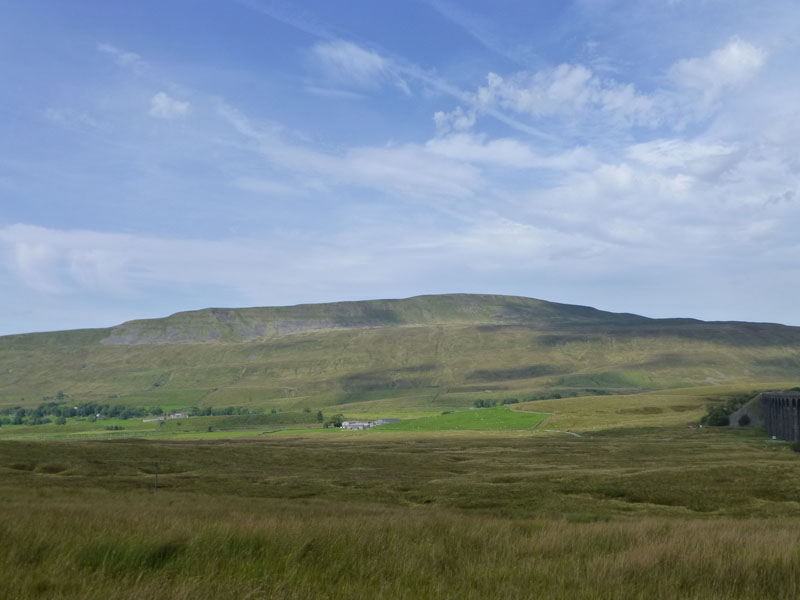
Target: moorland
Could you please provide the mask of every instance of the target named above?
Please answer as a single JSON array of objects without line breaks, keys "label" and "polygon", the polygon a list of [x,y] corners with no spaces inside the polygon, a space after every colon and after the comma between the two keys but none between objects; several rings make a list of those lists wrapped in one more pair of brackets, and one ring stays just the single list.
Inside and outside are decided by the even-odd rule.
[{"label": "moorland", "polygon": [[[698,427],[709,410],[764,391],[800,385],[800,329],[773,324],[710,323],[687,319],[654,319],[522,298],[452,295],[385,301],[256,309],[210,309],[101,329],[0,337],[0,496],[0,598],[22,598],[794,598],[800,586],[800,456],[788,443],[767,438],[762,427]],[[392,418],[401,421],[362,432],[323,426],[337,419]]]}]

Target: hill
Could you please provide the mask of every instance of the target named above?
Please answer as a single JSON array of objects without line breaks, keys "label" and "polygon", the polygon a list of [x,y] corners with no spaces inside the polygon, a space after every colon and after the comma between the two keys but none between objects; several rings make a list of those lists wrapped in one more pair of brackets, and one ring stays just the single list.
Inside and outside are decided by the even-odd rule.
[{"label": "hill", "polygon": [[111,328],[0,336],[0,406],[32,405],[61,391],[73,399],[171,407],[239,405],[283,410],[348,405],[348,409],[385,414],[387,410],[421,414],[444,408],[470,405],[477,398],[530,400],[534,398],[581,394],[607,394],[724,383],[749,385],[761,382],[797,380],[800,369],[800,328],[774,324],[733,322],[705,322],[692,319],[654,319],[520,297],[456,294],[385,300],[264,308],[224,309],[215,308],[179,313],[160,319],[131,321]]}]

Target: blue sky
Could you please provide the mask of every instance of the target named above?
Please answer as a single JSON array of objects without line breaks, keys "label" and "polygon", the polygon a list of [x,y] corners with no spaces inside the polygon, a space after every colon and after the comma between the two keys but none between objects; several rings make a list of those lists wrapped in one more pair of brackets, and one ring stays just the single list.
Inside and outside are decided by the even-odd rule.
[{"label": "blue sky", "polygon": [[472,2],[449,0],[302,2],[260,0],[0,1],[0,334],[97,326],[210,306],[260,306],[462,292],[514,294],[659,317],[672,316],[800,323],[800,69],[800,5],[791,1],[588,0]]}]

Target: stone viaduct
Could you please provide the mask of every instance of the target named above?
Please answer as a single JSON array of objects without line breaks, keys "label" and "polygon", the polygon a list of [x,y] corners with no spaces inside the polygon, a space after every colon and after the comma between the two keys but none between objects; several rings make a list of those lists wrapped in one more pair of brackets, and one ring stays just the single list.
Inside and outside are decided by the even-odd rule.
[{"label": "stone viaduct", "polygon": [[761,396],[764,422],[768,435],[789,441],[800,441],[800,393],[763,392]]}]

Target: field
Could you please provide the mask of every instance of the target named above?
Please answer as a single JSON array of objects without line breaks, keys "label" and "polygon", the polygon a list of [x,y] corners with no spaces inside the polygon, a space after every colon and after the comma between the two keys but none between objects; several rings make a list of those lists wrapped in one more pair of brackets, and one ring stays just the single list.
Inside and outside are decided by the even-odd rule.
[{"label": "field", "polygon": [[504,407],[495,407],[464,411],[406,420],[381,426],[377,431],[384,432],[410,432],[466,430],[481,431],[523,430],[532,428],[536,426],[550,415],[516,412]]},{"label": "field", "polygon": [[168,441],[0,442],[0,572],[0,597],[7,598],[376,598],[766,598],[794,598],[800,582],[800,458],[785,445],[772,443],[751,431],[663,429],[631,430],[626,434],[576,437],[538,432],[361,433],[235,441]]},{"label": "field", "polygon": [[[800,329],[773,325],[649,319],[509,297],[445,296],[416,299],[274,309],[206,310],[100,330],[0,338],[0,599],[86,598],[457,599],[795,599],[800,588],[800,456],[786,443],[767,439],[762,428],[699,428],[709,408],[765,390],[797,388],[800,369]],[[327,422],[399,418],[400,422],[360,432],[324,427]],[[179,411],[194,417],[144,422],[146,416]]]},{"label": "field", "polygon": [[[760,430],[692,429],[707,403],[744,390],[714,386],[700,389],[534,402],[419,418],[368,431],[346,432],[315,428],[297,432],[290,423],[275,430],[276,415],[197,417],[151,430],[149,439],[128,439],[132,430],[105,432],[109,439],[27,441],[20,428],[4,427],[0,450],[0,573],[0,598],[538,598],[795,598],[800,585],[800,456],[783,443],[767,440]],[[233,429],[208,432],[210,421]],[[527,411],[553,411],[547,419]]]},{"label": "field", "polygon": [[796,384],[790,382],[772,382],[756,387],[736,385],[689,388],[620,395],[591,396],[533,401],[480,409],[462,407],[443,411],[429,405],[405,406],[408,397],[391,398],[365,406],[350,404],[325,408],[325,420],[338,412],[346,421],[398,417],[400,422],[381,426],[370,431],[349,433],[335,429],[324,429],[314,411],[284,411],[239,415],[208,416],[145,422],[140,418],[99,420],[92,422],[84,418],[69,418],[64,426],[51,423],[40,425],[5,425],[0,428],[0,440],[43,441],[61,441],[99,439],[217,439],[231,437],[320,434],[325,436],[370,435],[381,433],[471,431],[493,431],[570,432],[584,434],[620,433],[649,428],[696,426],[709,407],[735,395],[753,395],[761,389],[787,389]]}]

